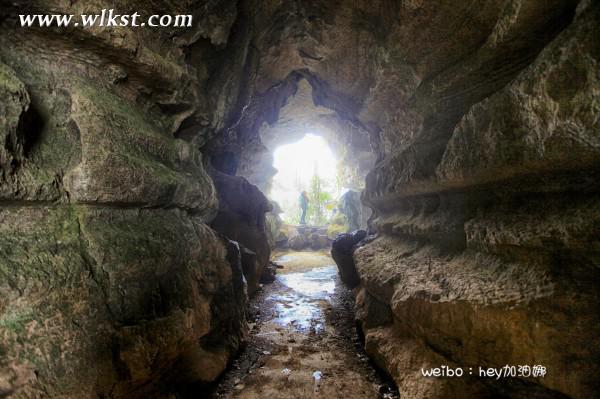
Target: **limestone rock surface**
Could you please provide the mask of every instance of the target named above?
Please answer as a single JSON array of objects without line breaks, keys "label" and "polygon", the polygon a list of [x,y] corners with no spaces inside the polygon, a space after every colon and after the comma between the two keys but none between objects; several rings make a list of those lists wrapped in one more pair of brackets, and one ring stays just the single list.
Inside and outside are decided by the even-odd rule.
[{"label": "limestone rock surface", "polygon": [[[16,392],[21,397],[37,397],[41,395],[83,397],[108,394],[118,397],[151,395],[178,385],[200,381],[211,382],[225,366],[228,355],[238,346],[244,318],[245,295],[238,253],[228,254],[226,243],[197,218],[190,218],[178,210],[115,210],[83,205],[16,207],[1,211],[0,267],[2,306],[0,321],[2,332],[0,375],[8,384],[2,387],[5,392]],[[212,373],[196,361],[201,358],[205,364],[211,358],[220,359],[215,363],[216,373]],[[212,342],[222,342],[220,348],[213,346]]]},{"label": "limestone rock surface", "polygon": [[[238,246],[208,227],[218,208],[216,190],[203,165],[203,155],[198,148],[228,121],[239,89],[243,55],[230,33],[237,14],[236,2],[168,1],[18,1],[0,3],[0,204],[0,395],[20,398],[169,397],[188,388],[215,381],[237,349],[245,328],[246,291]],[[182,14],[191,9],[199,22],[194,29],[75,28],[20,28],[17,14],[69,14],[94,13],[114,7],[124,13]],[[207,60],[218,60],[219,48],[232,47],[229,56],[239,61],[225,81]],[[190,63],[187,53],[200,44],[205,55]]]},{"label": "limestone rock surface", "polygon": [[308,244],[308,241],[304,235],[300,234],[297,235],[290,238],[289,239],[289,247],[294,250],[301,250],[306,248]]},{"label": "limestone rock surface", "polygon": [[[367,351],[394,377],[403,396],[415,398],[510,397],[562,397],[585,398],[599,393],[594,361],[600,354],[598,346],[589,344],[598,331],[598,255],[597,224],[600,213],[596,183],[600,156],[598,142],[598,52],[597,41],[600,7],[582,2],[572,22],[537,54],[535,59],[503,87],[489,82],[490,95],[460,111],[444,139],[432,135],[442,127],[433,115],[422,115],[414,123],[413,145],[398,143],[407,150],[389,154],[368,176],[364,197],[377,213],[372,222],[380,237],[358,249],[353,256],[362,285],[370,296],[394,316],[385,323],[374,323],[376,312],[364,301],[357,301],[357,314],[365,330]],[[519,378],[495,382],[478,379],[425,379],[419,373],[420,368],[445,364],[466,367],[517,365],[529,362],[545,366],[548,372],[544,378]],[[430,86],[433,93],[450,84],[455,72],[446,70],[433,79],[440,83]],[[480,91],[485,85],[471,82],[455,93],[448,91],[449,101],[462,103],[458,98],[467,90]],[[524,27],[510,24],[503,27],[504,35],[513,35]],[[422,140],[439,145],[439,151],[418,141]],[[446,98],[440,94],[438,106],[444,103]],[[517,13],[526,13],[526,2]]]}]

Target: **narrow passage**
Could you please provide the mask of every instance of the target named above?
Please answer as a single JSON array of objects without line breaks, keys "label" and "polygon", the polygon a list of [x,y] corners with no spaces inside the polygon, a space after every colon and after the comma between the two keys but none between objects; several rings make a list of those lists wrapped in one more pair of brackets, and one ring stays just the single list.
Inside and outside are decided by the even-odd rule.
[{"label": "narrow passage", "polygon": [[254,319],[250,326],[250,334],[247,345],[221,380],[212,398],[237,398],[244,399],[267,398],[396,398],[397,394],[371,364],[363,350],[355,328],[352,310],[353,300],[351,292],[341,284],[334,261],[326,252],[289,252],[275,257],[275,262],[283,266],[273,283],[265,286],[250,304]]}]

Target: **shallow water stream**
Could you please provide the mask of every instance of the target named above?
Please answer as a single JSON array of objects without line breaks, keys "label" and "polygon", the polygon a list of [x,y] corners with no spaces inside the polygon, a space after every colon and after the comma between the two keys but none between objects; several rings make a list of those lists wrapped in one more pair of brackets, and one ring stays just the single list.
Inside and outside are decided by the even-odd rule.
[{"label": "shallow water stream", "polygon": [[377,373],[364,353],[355,329],[352,311],[353,301],[351,292],[340,283],[335,265],[329,254],[314,252],[291,252],[276,257],[275,262],[283,266],[278,272],[275,282],[264,286],[262,291],[250,302],[255,319],[251,324],[247,345],[222,379],[212,397],[217,398],[371,398],[392,398],[396,396],[382,377]]}]

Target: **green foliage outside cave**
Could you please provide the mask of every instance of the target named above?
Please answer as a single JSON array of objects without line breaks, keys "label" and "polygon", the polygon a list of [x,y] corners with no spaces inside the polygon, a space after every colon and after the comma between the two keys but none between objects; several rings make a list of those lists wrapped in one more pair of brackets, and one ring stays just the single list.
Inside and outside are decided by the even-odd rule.
[{"label": "green foliage outside cave", "polygon": [[304,184],[297,179],[295,183],[295,187],[298,194],[295,201],[281,204],[281,207],[287,211],[283,217],[284,222],[295,225],[299,225],[301,212],[298,199],[302,191],[306,191],[309,199],[309,204],[306,217],[306,221],[308,225],[321,226],[328,225],[337,213],[337,198],[341,192],[343,185],[342,178],[338,175],[334,181],[322,178],[318,173],[316,165],[313,174],[308,185]]}]

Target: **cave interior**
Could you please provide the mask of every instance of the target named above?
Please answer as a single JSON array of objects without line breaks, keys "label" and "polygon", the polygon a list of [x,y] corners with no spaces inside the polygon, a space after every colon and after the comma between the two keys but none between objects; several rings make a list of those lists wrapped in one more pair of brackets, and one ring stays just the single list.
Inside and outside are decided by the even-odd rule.
[{"label": "cave interior", "polygon": [[[306,397],[325,396],[355,398],[591,398],[600,396],[600,268],[600,185],[600,3],[592,0],[402,0],[71,0],[0,0],[0,398],[75,398],[300,397],[308,385]],[[334,298],[329,306],[346,306],[343,314],[353,331],[340,338],[323,327],[329,338],[358,343],[358,354],[394,390],[370,393],[368,380],[343,388],[352,373],[336,379],[326,370],[302,379],[292,366],[276,378],[258,368],[238,379],[235,368],[270,325],[255,309],[284,294],[293,276],[276,262],[297,255],[303,276],[330,287],[323,277],[336,278],[337,296],[313,297],[311,304]],[[336,158],[345,199],[331,198],[332,214],[324,225],[283,221],[281,206],[272,200],[275,151],[313,132],[324,139]],[[19,14],[91,14],[112,8],[123,14],[193,15],[193,25],[184,27],[22,27]],[[476,373],[459,377],[425,377],[422,369],[441,366],[468,371],[508,368],[502,379]],[[306,268],[315,255],[335,263],[336,277]],[[306,334],[285,336],[316,347],[302,357],[327,348]],[[214,392],[229,380],[234,381],[224,397]]]}]

